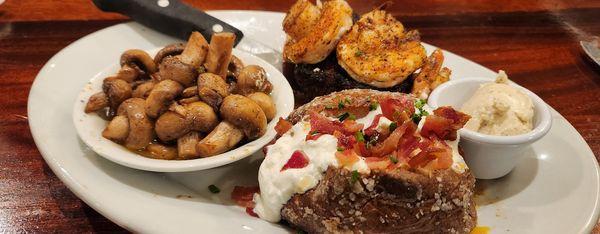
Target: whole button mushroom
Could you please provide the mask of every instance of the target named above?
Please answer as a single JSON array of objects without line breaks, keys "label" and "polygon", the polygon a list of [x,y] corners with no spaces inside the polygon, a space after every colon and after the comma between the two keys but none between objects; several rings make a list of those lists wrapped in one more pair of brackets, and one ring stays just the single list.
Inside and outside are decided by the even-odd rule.
[{"label": "whole button mushroom", "polygon": [[184,88],[178,82],[171,80],[163,80],[156,84],[149,94],[146,100],[146,114],[152,118],[156,118],[166,110],[168,106],[173,100],[180,95]]},{"label": "whole button mushroom", "polygon": [[275,117],[276,113],[276,108],[274,103],[271,97],[268,95],[264,93],[260,92],[257,92],[249,94],[246,96],[258,104],[261,108],[265,114],[267,121],[271,120]]},{"label": "whole button mushroom", "polygon": [[159,70],[155,77],[160,80],[166,80],[168,79],[176,81],[183,85],[185,88],[193,85],[197,76],[197,70],[202,63],[204,62],[208,48],[208,44],[202,35],[197,32],[193,32],[190,36],[188,41],[183,51],[178,56],[167,56],[163,58],[160,58]]},{"label": "whole button mushroom", "polygon": [[203,73],[198,76],[197,86],[199,96],[201,100],[205,102],[217,111],[222,102],[225,97],[229,95],[229,85],[220,76],[210,73]]},{"label": "whole button mushroom", "polygon": [[122,102],[132,97],[132,89],[131,85],[127,82],[123,80],[119,79],[111,79],[109,80],[105,80],[103,84],[103,91],[106,95],[109,102],[109,116],[113,116],[118,107],[122,104]]},{"label": "whole button mushroom", "polygon": [[204,132],[204,133],[212,131],[218,123],[218,119],[217,115],[212,108],[205,103],[201,102],[195,102],[183,106],[179,105],[172,105],[167,112],[161,115],[156,121],[155,128],[156,133],[160,140],[167,142],[177,139],[187,134],[192,131]]},{"label": "whole button mushroom", "polygon": [[121,55],[120,62],[121,67],[138,68],[150,74],[157,72],[157,67],[152,58],[148,53],[142,50],[136,49],[132,49],[126,51]]},{"label": "whole button mushroom", "polygon": [[267,122],[266,116],[258,104],[245,96],[237,95],[230,95],[224,99],[220,109],[221,116],[224,120],[229,122],[241,129],[242,129],[246,137],[251,140],[255,139],[265,134]]},{"label": "whole button mushroom", "polygon": [[245,95],[255,92],[262,92],[267,94],[271,93],[272,89],[272,84],[267,78],[266,73],[262,67],[255,65],[248,65],[242,69],[237,77],[236,85],[235,89],[233,93]]},{"label": "whole button mushroom", "polygon": [[154,133],[152,121],[146,116],[144,107],[145,103],[143,99],[137,98],[130,98],[121,103],[118,109],[116,117],[111,121],[103,132],[103,136],[118,143],[123,143],[126,148],[133,150],[140,150],[146,148],[154,138]]},{"label": "whole button mushroom", "polygon": [[216,126],[208,135],[197,144],[196,148],[200,157],[208,157],[225,152],[233,147],[238,143],[246,136],[249,140],[253,140],[265,134],[267,127],[267,121],[264,113],[258,104],[246,97],[239,95],[229,95],[224,99],[220,109],[221,116],[224,120]]},{"label": "whole button mushroom", "polygon": [[185,48],[185,44],[183,43],[175,43],[166,46],[159,51],[155,56],[154,59],[155,64],[160,64],[164,58],[165,58],[169,56],[176,56],[182,53]]}]

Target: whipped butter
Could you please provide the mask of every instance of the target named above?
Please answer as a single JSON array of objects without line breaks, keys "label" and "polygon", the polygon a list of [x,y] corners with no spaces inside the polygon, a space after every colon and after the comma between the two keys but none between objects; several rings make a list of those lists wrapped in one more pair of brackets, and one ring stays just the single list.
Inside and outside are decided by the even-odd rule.
[{"label": "whipped butter", "polygon": [[507,75],[501,69],[495,82],[485,83],[478,89],[468,101],[463,104],[461,111],[469,114],[471,118],[464,127],[477,132],[490,135],[509,136],[523,134],[531,131],[533,127],[534,107],[531,98],[520,90],[510,85]]}]

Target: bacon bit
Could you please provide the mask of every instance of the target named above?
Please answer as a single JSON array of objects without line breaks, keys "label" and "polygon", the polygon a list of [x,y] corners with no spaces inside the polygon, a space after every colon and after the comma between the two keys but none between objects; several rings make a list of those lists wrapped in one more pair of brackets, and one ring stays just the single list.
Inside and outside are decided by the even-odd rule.
[{"label": "bacon bit", "polygon": [[377,115],[376,115],[373,121],[369,127],[368,128],[364,130],[365,135],[369,136],[373,135],[376,131],[378,125],[380,120],[382,116],[383,118],[383,114],[379,114]]},{"label": "bacon bit", "polygon": [[301,151],[300,150],[296,150],[291,156],[290,158],[283,167],[280,171],[284,171],[288,169],[294,169],[303,168],[307,166],[309,162],[309,160],[307,156]]},{"label": "bacon bit", "polygon": [[392,164],[388,157],[368,157],[364,159],[368,167],[373,170],[384,170],[391,166]]},{"label": "bacon bit", "polygon": [[419,147],[422,151],[414,157],[409,160],[408,164],[412,167],[425,167],[432,161],[435,163],[430,164],[433,169],[445,169],[450,167],[453,164],[451,148],[443,141],[433,136],[433,139],[422,138],[424,139],[419,143]]},{"label": "bacon bit", "polygon": [[371,156],[371,152],[367,149],[366,144],[365,142],[358,142],[354,144],[353,150],[358,154],[364,157],[369,157]]},{"label": "bacon bit", "polygon": [[335,155],[337,159],[340,166],[348,168],[350,167],[359,160],[359,159],[358,155],[353,151],[355,150],[348,149],[341,152],[336,152]]},{"label": "bacon bit", "polygon": [[278,136],[281,136],[291,129],[293,126],[293,124],[286,120],[280,117],[275,127],[275,131],[276,131]]},{"label": "bacon bit", "polygon": [[316,112],[312,111],[309,114],[310,118],[311,132],[316,132],[326,134],[331,134],[336,130],[341,132],[345,131],[342,123],[338,121],[332,121],[328,119],[322,115]]},{"label": "bacon bit", "polygon": [[445,107],[440,107],[433,111],[435,115],[428,116],[425,121],[425,122],[421,131],[421,135],[425,137],[431,138],[432,135],[435,135],[439,138],[443,140],[456,140],[457,136],[457,131],[464,126],[471,117],[461,112],[459,112],[450,107],[444,106]]},{"label": "bacon bit", "polygon": [[238,206],[249,208],[247,207],[254,207],[253,197],[255,193],[259,193],[261,191],[260,190],[258,186],[252,186],[248,187],[244,186],[235,186],[231,194],[231,199],[235,201]]},{"label": "bacon bit", "polygon": [[338,139],[338,146],[348,149],[349,148],[353,148],[354,144],[357,142],[355,136],[353,135],[346,135],[341,132],[337,131],[334,131],[334,133],[332,135]]},{"label": "bacon bit", "polygon": [[397,99],[389,98],[384,100],[380,103],[383,115],[387,118],[396,122],[401,123],[409,119],[414,113],[414,103],[413,99],[407,98],[401,99]]},{"label": "bacon bit", "polygon": [[408,163],[410,166],[414,168],[421,167],[425,166],[426,164],[435,159],[436,159],[435,155],[429,153],[424,151],[422,151],[414,157],[409,160]]},{"label": "bacon bit", "polygon": [[409,160],[413,151],[417,149],[419,145],[419,138],[421,137],[416,137],[413,131],[413,134],[408,134],[408,131],[400,140],[398,144],[398,149],[396,152],[396,157],[401,161],[405,161]]},{"label": "bacon bit", "polygon": [[356,123],[356,121],[347,119],[342,122],[345,133],[352,133],[357,132],[363,129],[364,128],[364,124],[360,123]]},{"label": "bacon bit", "polygon": [[385,139],[382,143],[375,145],[371,150],[371,156],[376,157],[382,157],[388,155],[396,150],[399,142],[403,135],[408,134],[412,134],[416,129],[415,124],[411,121],[405,121],[402,125],[398,127],[391,133],[389,137]]},{"label": "bacon bit", "polygon": [[248,215],[258,218],[259,217],[253,210],[254,207],[246,207],[246,209],[245,210]]}]

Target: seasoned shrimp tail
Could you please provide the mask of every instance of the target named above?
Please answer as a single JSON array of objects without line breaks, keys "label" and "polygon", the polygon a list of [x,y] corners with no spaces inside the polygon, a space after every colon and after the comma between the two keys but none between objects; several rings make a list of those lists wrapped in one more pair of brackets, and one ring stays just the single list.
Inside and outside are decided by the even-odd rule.
[{"label": "seasoned shrimp tail", "polygon": [[316,6],[307,0],[298,0],[292,7],[285,17],[283,24],[284,30],[288,36],[284,49],[283,54],[285,60],[296,64],[303,63],[314,64],[324,60],[335,48],[341,37],[352,27],[352,9],[345,0],[327,0],[322,4],[318,1]]},{"label": "seasoned shrimp tail", "polygon": [[411,93],[415,94],[417,97],[425,99],[427,98],[431,91],[441,84],[449,80],[451,70],[445,67],[442,68],[444,57],[442,52],[440,49],[436,49],[428,58],[418,74],[415,78],[413,87]]}]

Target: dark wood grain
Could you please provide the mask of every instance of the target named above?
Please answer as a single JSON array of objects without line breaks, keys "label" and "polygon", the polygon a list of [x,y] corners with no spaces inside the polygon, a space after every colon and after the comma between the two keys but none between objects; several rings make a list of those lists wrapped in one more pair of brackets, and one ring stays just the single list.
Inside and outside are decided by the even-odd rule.
[{"label": "dark wood grain", "polygon": [[[580,39],[600,34],[600,1],[590,0],[571,1],[547,0],[524,1],[518,0],[489,1],[485,0],[421,0],[417,1],[401,0],[387,7],[410,28],[420,29],[425,41],[458,54],[494,70],[505,69],[513,80],[538,94],[549,104],[569,120],[589,144],[596,156],[600,156],[600,69],[583,54],[578,45]],[[0,8],[0,219],[0,232],[125,232],[120,228],[93,210],[76,197],[59,181],[44,162],[34,144],[28,127],[26,106],[29,89],[38,71],[51,56],[75,40],[96,30],[125,21],[124,17],[115,14],[103,13],[93,7],[90,1],[72,0],[61,1],[7,0]],[[289,0],[221,1],[190,1],[185,2],[204,9],[243,9],[285,11],[293,1]],[[358,13],[366,12],[386,1],[349,1]],[[598,225],[594,232],[600,233]]]}]

